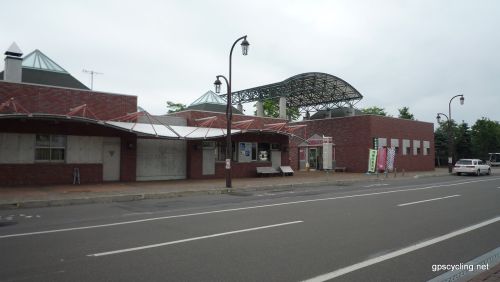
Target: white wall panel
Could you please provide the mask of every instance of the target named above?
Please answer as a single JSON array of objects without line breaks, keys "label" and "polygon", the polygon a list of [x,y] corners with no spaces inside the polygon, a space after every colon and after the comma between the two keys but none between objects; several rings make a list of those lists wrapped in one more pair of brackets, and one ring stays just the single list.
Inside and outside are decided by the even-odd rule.
[{"label": "white wall panel", "polygon": [[35,151],[34,147],[35,143],[35,134],[28,134],[6,133],[0,133],[0,163],[9,164],[34,163],[34,159]]},{"label": "white wall panel", "polygon": [[138,181],[157,180],[182,179],[186,179],[186,141],[178,140],[145,139],[144,139],[137,139],[137,163],[136,178]]},{"label": "white wall panel", "polygon": [[67,163],[102,163],[103,137],[95,136],[67,136],[67,155],[66,159]]}]

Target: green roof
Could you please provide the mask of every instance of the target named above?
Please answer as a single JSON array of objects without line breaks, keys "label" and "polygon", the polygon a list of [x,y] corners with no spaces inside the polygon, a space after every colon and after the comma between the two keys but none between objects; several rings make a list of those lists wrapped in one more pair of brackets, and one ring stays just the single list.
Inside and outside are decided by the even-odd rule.
[{"label": "green roof", "polygon": [[212,104],[223,105],[227,105],[227,102],[212,91],[209,90],[204,94],[189,105],[190,107],[193,106],[203,104],[208,104],[206,103]]},{"label": "green roof", "polygon": [[[204,94],[189,105],[186,109],[196,110],[216,112],[222,112],[222,113],[226,112],[227,103],[225,99],[222,98],[214,92],[209,90]],[[232,107],[232,112],[236,114],[244,114],[234,107]]]}]

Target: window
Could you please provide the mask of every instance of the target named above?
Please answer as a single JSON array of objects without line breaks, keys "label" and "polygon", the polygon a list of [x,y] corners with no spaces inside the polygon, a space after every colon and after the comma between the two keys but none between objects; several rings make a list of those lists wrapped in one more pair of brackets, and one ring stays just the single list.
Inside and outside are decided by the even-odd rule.
[{"label": "window", "polygon": [[410,140],[406,139],[401,140],[403,141],[402,143],[403,147],[402,151],[403,155],[410,155],[411,149],[410,144]]},{"label": "window", "polygon": [[281,150],[281,147],[279,143],[271,143],[271,150],[279,150],[277,151]]},{"label": "window", "polygon": [[36,134],[35,153],[35,161],[45,161],[64,162],[65,158],[66,144],[66,136],[62,135],[50,135]]},{"label": "window", "polygon": [[270,144],[268,143],[258,143],[258,161],[270,161]]},{"label": "window", "polygon": [[417,147],[417,155],[420,155],[421,154],[421,150],[420,147]]},{"label": "window", "polygon": [[399,153],[399,139],[391,139],[391,148],[392,146],[395,150],[395,155],[398,155]]},{"label": "window", "polygon": [[[216,159],[216,161],[225,161],[226,157],[226,143],[224,142],[217,142]],[[237,154],[235,150],[235,144],[236,143],[232,142],[232,153],[233,161],[237,161]]]},{"label": "window", "polygon": [[424,155],[430,155],[430,142],[428,141],[423,141],[424,152],[423,150]]}]

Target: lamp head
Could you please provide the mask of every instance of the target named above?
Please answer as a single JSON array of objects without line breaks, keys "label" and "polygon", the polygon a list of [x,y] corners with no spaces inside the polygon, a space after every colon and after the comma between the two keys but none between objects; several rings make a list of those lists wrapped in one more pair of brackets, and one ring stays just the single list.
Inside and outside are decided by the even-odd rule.
[{"label": "lamp head", "polygon": [[221,89],[221,84],[222,84],[220,80],[219,81],[219,77],[217,77],[215,83],[214,81],[215,91],[217,94],[220,93]]},{"label": "lamp head", "polygon": [[246,56],[248,53],[249,45],[250,45],[248,41],[246,40],[246,36],[245,38],[241,44],[242,50],[242,54]]},{"label": "lamp head", "polygon": [[464,96],[462,95],[460,99],[460,104],[463,105],[464,104],[464,100],[465,100]]}]

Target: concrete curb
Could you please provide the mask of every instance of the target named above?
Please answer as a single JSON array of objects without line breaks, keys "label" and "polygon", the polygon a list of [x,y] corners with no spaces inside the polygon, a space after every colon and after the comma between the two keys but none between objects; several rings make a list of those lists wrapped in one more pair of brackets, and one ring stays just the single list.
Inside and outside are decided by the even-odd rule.
[{"label": "concrete curb", "polygon": [[[136,193],[109,195],[98,195],[83,197],[60,199],[34,200],[22,200],[4,203],[0,203],[0,210],[11,209],[54,207],[74,205],[103,203],[122,202],[135,201],[147,199],[157,199],[204,195],[229,194],[244,196],[242,193],[260,191],[270,191],[278,189],[286,189],[283,191],[289,191],[297,187],[306,185],[312,187],[317,187],[330,185],[339,186],[345,186],[352,183],[361,182],[369,180],[374,181],[381,181],[399,179],[404,177],[390,178],[383,177],[366,179],[362,178],[337,180],[327,180],[321,181],[265,185],[241,187],[232,188],[230,192],[226,187],[218,187],[201,190],[169,191],[164,192]],[[412,176],[414,178],[423,178],[447,175],[448,174],[424,174]]]}]

